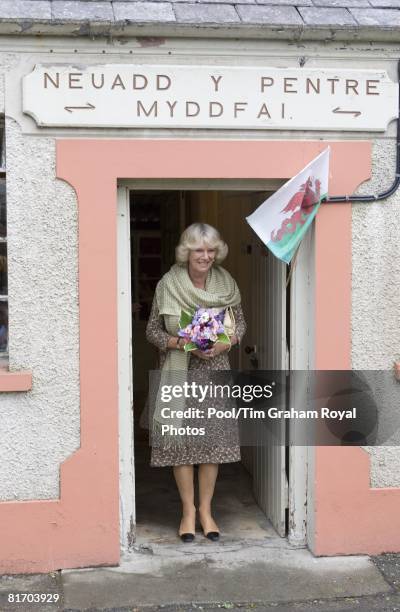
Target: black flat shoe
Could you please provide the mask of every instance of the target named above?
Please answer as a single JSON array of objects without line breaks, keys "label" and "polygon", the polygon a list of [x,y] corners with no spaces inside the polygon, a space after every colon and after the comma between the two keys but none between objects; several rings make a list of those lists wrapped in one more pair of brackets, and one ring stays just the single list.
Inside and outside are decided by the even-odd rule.
[{"label": "black flat shoe", "polygon": [[195,535],[196,534],[190,533],[184,533],[180,535],[181,540],[185,543],[190,543],[194,541]]},{"label": "black flat shoe", "polygon": [[220,536],[219,532],[213,531],[211,531],[206,534],[207,533],[203,532],[205,536],[205,537],[212,541],[218,541]]}]

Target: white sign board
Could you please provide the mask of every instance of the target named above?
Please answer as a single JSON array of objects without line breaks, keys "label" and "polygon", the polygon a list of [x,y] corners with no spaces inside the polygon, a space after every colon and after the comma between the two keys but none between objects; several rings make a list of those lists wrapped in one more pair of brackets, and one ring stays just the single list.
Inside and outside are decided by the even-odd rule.
[{"label": "white sign board", "polygon": [[58,65],[37,65],[32,72],[23,78],[23,111],[34,118],[39,126],[171,128],[315,130],[348,130],[385,131],[388,123],[398,115],[398,84],[391,81],[385,71],[373,70],[347,70],[255,67],[109,64],[90,66]]}]

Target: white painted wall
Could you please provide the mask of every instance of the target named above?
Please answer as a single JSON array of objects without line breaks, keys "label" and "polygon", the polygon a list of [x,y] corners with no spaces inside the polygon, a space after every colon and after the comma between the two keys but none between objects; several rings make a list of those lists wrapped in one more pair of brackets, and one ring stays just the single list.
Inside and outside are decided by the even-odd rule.
[{"label": "white painted wall", "polygon": [[[27,368],[33,371],[34,388],[30,393],[0,394],[0,499],[42,499],[58,497],[60,462],[79,446],[79,386],[77,260],[77,219],[76,198],[70,186],[55,179],[55,138],[60,136],[87,137],[169,137],[288,139],[344,138],[371,139],[373,134],[363,133],[274,132],[185,130],[72,130],[37,128],[32,119],[21,114],[21,78],[37,63],[77,62],[83,64],[112,62],[187,63],[223,63],[234,65],[298,66],[301,58],[305,58],[307,67],[386,68],[393,81],[397,79],[397,48],[381,44],[374,49],[371,45],[335,43],[286,44],[258,40],[246,41],[172,39],[159,46],[141,46],[140,40],[111,41],[76,39],[0,39],[0,110],[3,103],[3,76],[7,75],[6,99],[7,131],[10,314],[10,367],[17,370]],[[400,357],[400,329],[398,323],[400,292],[395,290],[399,277],[400,210],[398,194],[386,203],[353,206],[353,274],[352,359],[353,367],[390,368],[394,358]],[[364,192],[377,191],[392,181],[395,154],[394,125],[384,134],[374,135],[374,180],[362,188]],[[372,466],[372,483],[377,486],[400,485],[400,456],[397,449],[371,450]]]},{"label": "white painted wall", "polygon": [[[400,359],[400,327],[399,323],[400,303],[400,259],[399,255],[400,235],[400,191],[385,201],[367,205],[359,204],[352,206],[352,256],[353,260],[352,273],[352,365],[353,369],[391,370],[394,359]],[[393,431],[393,446],[371,447],[364,449],[371,454],[371,485],[377,487],[400,486],[400,432]],[[396,156],[396,141],[392,138],[374,142],[373,155],[373,179],[360,188],[359,193],[378,193],[389,187],[394,179]],[[398,394],[398,384],[393,379],[393,392]]]},{"label": "white painted wall", "polygon": [[79,418],[78,300],[77,283],[77,209],[75,195],[71,187],[62,181],[55,180],[55,142],[53,138],[40,138],[22,135],[17,123],[10,118],[7,122],[7,180],[10,338],[9,343],[10,368],[14,370],[27,369],[33,371],[33,390],[27,393],[0,394],[0,499],[34,499],[57,498],[59,493],[59,464],[79,446]]}]

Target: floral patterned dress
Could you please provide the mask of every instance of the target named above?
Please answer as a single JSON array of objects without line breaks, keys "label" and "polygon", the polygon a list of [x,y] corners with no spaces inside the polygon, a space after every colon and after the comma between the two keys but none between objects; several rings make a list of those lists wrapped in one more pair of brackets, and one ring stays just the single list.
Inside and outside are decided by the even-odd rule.
[{"label": "floral patterned dress", "polygon": [[[187,422],[192,427],[205,427],[205,436],[185,436],[184,442],[179,449],[164,448],[160,446],[152,446],[150,465],[154,467],[208,463],[224,463],[240,461],[240,451],[238,423],[236,419],[232,419],[208,417],[207,419],[191,419]],[[146,332],[147,340],[159,348],[160,362],[159,367],[162,368],[168,350],[175,350],[167,348],[169,336],[165,329],[163,316],[159,314],[155,298],[154,298]],[[190,353],[188,369],[194,376],[196,380],[202,379],[208,383],[210,372],[218,370],[230,370],[230,364],[227,350],[208,360],[201,359]],[[236,335],[240,342],[245,334],[246,325],[240,304],[232,308],[236,324]],[[226,400],[219,398],[212,401],[216,409],[226,409]],[[185,407],[198,407],[197,404],[190,403],[196,400],[188,400]],[[185,419],[181,425],[185,426]]]}]

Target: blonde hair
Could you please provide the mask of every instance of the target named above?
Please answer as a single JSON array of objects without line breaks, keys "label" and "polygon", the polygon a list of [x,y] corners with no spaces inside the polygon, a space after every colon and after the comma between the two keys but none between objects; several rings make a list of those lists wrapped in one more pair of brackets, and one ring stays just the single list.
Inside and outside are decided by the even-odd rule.
[{"label": "blonde hair", "polygon": [[181,265],[187,264],[189,257],[189,251],[195,249],[204,244],[216,250],[215,261],[216,264],[220,264],[226,257],[228,253],[228,246],[222,239],[218,231],[210,225],[203,223],[193,223],[185,229],[180,238],[179,244],[176,248],[176,262]]}]

